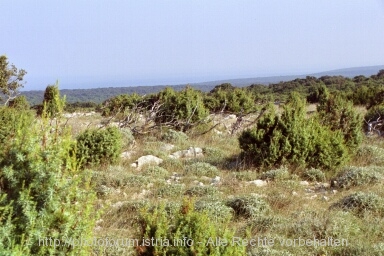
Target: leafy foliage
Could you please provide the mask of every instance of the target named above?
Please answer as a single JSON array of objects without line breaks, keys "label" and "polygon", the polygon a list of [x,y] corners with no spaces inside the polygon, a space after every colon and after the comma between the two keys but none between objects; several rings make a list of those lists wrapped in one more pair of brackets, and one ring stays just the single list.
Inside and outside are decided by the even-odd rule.
[{"label": "leafy foliage", "polygon": [[341,172],[339,174],[335,179],[336,183],[336,187],[343,188],[350,188],[355,186],[373,184],[380,182],[383,177],[384,172],[384,168],[380,167],[372,167],[374,166],[366,167],[355,167],[347,167]]},{"label": "leafy foliage", "polygon": [[251,218],[255,218],[259,216],[263,215],[269,212],[270,211],[270,207],[268,203],[259,195],[251,195],[249,196],[243,196],[237,197],[230,199],[226,202],[226,205],[230,207],[234,210],[235,215],[238,217]]},{"label": "leafy foliage", "polygon": [[43,106],[44,110],[43,114],[46,114],[48,117],[53,118],[57,117],[57,116],[63,112],[65,103],[65,99],[61,99],[60,96],[59,88],[57,82],[56,85],[51,85],[47,86],[47,87],[44,94]]},{"label": "leafy foliage", "polygon": [[370,193],[358,192],[353,194],[352,194],[345,197],[330,207],[333,208],[340,208],[344,210],[355,212],[358,216],[362,216],[366,212],[371,212],[376,213],[384,217],[384,199],[376,194],[374,193]]},{"label": "leafy foliage", "polygon": [[30,107],[29,103],[24,95],[20,95],[22,96],[17,96],[17,97],[9,101],[9,102],[8,106],[14,108],[21,110],[25,110],[30,109]]},{"label": "leafy foliage", "polygon": [[21,125],[24,126],[32,125],[33,121],[33,113],[30,111],[22,111],[15,108],[1,107],[0,110],[0,145],[2,145],[2,148],[0,148],[0,153],[7,148],[5,146],[8,141],[10,141],[16,137]]},{"label": "leafy foliage", "polygon": [[21,82],[22,82],[26,73],[26,71],[22,69],[18,70],[13,64],[10,65],[6,56],[1,54],[0,59],[0,101],[3,101],[3,96],[7,97],[4,105],[7,105],[9,101],[10,100],[14,99],[19,93],[18,89],[24,86]]},{"label": "leafy foliage", "polygon": [[51,126],[45,118],[40,123],[32,122],[24,116],[31,113],[20,111],[19,118],[12,120],[14,129],[11,136],[6,139],[2,145],[2,151],[0,155],[0,250],[2,255],[42,255],[65,254],[90,254],[90,248],[65,246],[60,247],[48,246],[41,246],[49,244],[45,238],[59,241],[64,244],[66,238],[79,239],[89,239],[93,231],[94,221],[97,216],[94,211],[93,206],[95,195],[93,191],[89,189],[89,173],[77,170],[76,158],[71,157],[70,152],[72,142],[69,134],[62,130],[58,131],[59,126]]},{"label": "leafy foliage", "polygon": [[333,131],[328,127],[320,123],[318,117],[311,117],[307,119],[305,116],[305,102],[296,94],[292,94],[289,99],[288,103],[284,106],[284,110],[280,117],[276,115],[273,106],[267,106],[265,115],[261,117],[253,128],[243,131],[239,138],[239,143],[245,157],[258,166],[280,166],[286,164],[300,165],[314,167],[322,167],[328,169],[336,168],[345,162],[348,156],[348,152],[341,134],[339,131]]},{"label": "leafy foliage", "polygon": [[233,241],[234,233],[229,227],[228,222],[224,222],[219,226],[211,221],[207,213],[195,211],[193,201],[185,200],[177,212],[174,212],[170,218],[163,203],[151,210],[144,209],[141,214],[139,232],[137,236],[139,241],[143,240],[157,239],[158,243],[151,243],[147,246],[143,245],[137,247],[137,251],[138,255],[228,255],[244,255],[246,247],[242,246],[232,245],[231,243],[221,246],[216,246],[214,239],[219,237],[228,241]]},{"label": "leafy foliage", "polygon": [[93,130],[89,129],[78,135],[77,139],[76,150],[75,150],[77,158],[82,166],[91,165],[97,165],[109,163],[114,163],[118,158],[121,152],[121,134],[117,127],[109,127],[101,130]]},{"label": "leafy foliage", "polygon": [[189,86],[179,92],[174,91],[172,88],[167,88],[159,93],[157,96],[162,105],[160,110],[156,118],[156,122],[160,124],[172,124],[177,129],[183,131],[187,130],[191,128],[193,123],[201,121],[208,116],[208,111],[204,104],[203,98],[203,94],[199,91],[195,90]]},{"label": "leafy foliage", "polygon": [[320,122],[324,125],[329,127],[333,131],[337,130],[342,132],[344,139],[345,143],[352,152],[354,152],[362,142],[362,131],[361,133],[362,118],[354,109],[352,103],[347,101],[337,94],[329,95],[325,88],[323,95],[320,95],[320,101],[317,109],[319,114]]}]

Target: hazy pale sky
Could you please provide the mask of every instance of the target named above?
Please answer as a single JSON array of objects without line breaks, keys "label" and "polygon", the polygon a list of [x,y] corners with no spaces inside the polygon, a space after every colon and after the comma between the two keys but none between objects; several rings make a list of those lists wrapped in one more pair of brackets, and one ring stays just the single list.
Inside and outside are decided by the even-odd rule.
[{"label": "hazy pale sky", "polygon": [[223,0],[134,0],[111,0],[107,1],[95,0],[44,0],[0,0],[0,39],[0,54],[6,54],[10,62],[27,71],[25,90],[42,89],[58,80],[61,88],[150,85],[161,84],[170,85],[223,79],[310,73],[349,67],[384,65],[384,0]]}]

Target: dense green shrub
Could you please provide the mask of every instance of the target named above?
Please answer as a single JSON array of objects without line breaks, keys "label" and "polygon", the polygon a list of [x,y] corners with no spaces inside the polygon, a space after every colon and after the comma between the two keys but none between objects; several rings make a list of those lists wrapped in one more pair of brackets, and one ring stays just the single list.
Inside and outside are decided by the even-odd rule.
[{"label": "dense green shrub", "polygon": [[241,196],[230,199],[226,202],[226,205],[234,210],[235,215],[238,217],[250,218],[254,218],[265,214],[269,212],[270,211],[270,207],[268,203],[259,195],[251,195],[247,196]]},{"label": "dense green shrub", "polygon": [[325,91],[320,97],[319,104],[317,108],[318,113],[319,117],[319,121],[325,126],[329,127],[333,131],[339,131],[343,134],[345,143],[349,150],[354,153],[361,143],[363,136],[361,127],[363,121],[362,117],[353,107],[353,103],[345,100],[343,97],[338,94],[334,94],[330,95]]},{"label": "dense green shrub", "polygon": [[[0,145],[5,148],[6,142],[10,140],[16,136],[20,127],[20,126],[25,127],[32,125],[33,121],[33,113],[30,111],[26,111],[20,110],[13,108],[4,107],[0,107]],[[0,147],[0,155],[2,149]]]},{"label": "dense green shrub", "polygon": [[330,169],[336,168],[345,162],[348,158],[348,151],[345,145],[344,138],[339,130],[333,131],[327,126],[322,125],[317,116],[306,118],[305,103],[297,94],[292,94],[289,98],[280,117],[276,115],[274,108],[270,105],[266,107],[265,114],[259,119],[254,127],[243,131],[239,137],[239,142],[243,156],[254,164],[261,167],[278,166],[289,164],[312,167]]},{"label": "dense green shrub", "polygon": [[143,97],[142,97],[136,93],[134,93],[129,95],[127,94],[122,94],[107,100],[101,105],[103,105],[102,112],[102,116],[108,116],[115,115],[119,113],[123,113],[128,110],[132,109],[142,103],[143,103]]},{"label": "dense green shrub", "polygon": [[200,91],[195,90],[191,87],[187,87],[179,92],[174,91],[173,89],[168,87],[162,91],[157,95],[158,99],[162,105],[160,111],[156,115],[156,121],[159,125],[166,124],[173,126],[177,130],[185,131],[191,128],[196,123],[201,121],[208,116],[209,113],[205,106],[204,107],[203,95]]},{"label": "dense green shrub", "polygon": [[234,87],[230,84],[222,84],[215,87],[204,99],[205,105],[211,112],[219,112],[221,111],[229,113],[248,113],[256,110],[256,107],[254,95],[243,88],[238,88]]},{"label": "dense green shrub", "polygon": [[48,120],[44,119],[34,123],[23,122],[28,119],[21,116],[13,125],[15,129],[11,139],[7,139],[1,146],[0,163],[0,254],[5,255],[69,255],[74,254],[89,255],[91,248],[83,247],[59,246],[50,246],[48,241],[59,241],[64,245],[64,239],[90,239],[93,233],[94,223],[97,216],[94,207],[95,193],[90,189],[89,172],[77,169],[76,159],[70,156],[70,152],[72,140],[69,134],[62,130],[57,131],[58,127],[54,127],[48,124]]},{"label": "dense green shrub", "polygon": [[[232,245],[229,241],[233,241],[234,233],[229,227],[228,221],[217,225],[211,221],[207,213],[203,212],[194,211],[194,203],[189,200],[184,200],[183,204],[178,211],[173,213],[171,218],[165,209],[164,203],[151,210],[143,209],[140,220],[139,232],[137,235],[139,241],[150,239],[158,240],[158,244],[152,243],[147,246],[141,245],[136,248],[138,255],[214,255],[218,256],[225,255],[245,255],[245,246]],[[216,238],[227,239],[228,245],[216,246],[214,242]],[[188,241],[188,244],[184,242],[182,241]]]},{"label": "dense green shrub", "polygon": [[121,134],[117,127],[109,127],[108,128],[99,130],[87,130],[77,136],[76,155],[78,159],[81,166],[92,165],[97,165],[109,163],[114,163],[118,158],[121,152]]},{"label": "dense green shrub", "polygon": [[15,108],[21,110],[26,110],[30,109],[30,105],[27,99],[24,95],[20,95],[22,96],[19,96],[14,99],[9,101],[8,103],[8,107]]}]

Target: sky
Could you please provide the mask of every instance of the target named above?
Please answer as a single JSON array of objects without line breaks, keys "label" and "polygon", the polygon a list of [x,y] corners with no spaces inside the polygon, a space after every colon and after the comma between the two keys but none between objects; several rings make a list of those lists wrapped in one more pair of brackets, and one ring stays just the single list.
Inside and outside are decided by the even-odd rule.
[{"label": "sky", "polygon": [[46,86],[58,82],[61,89],[89,88],[115,86],[162,85],[182,84],[227,79],[285,75],[305,74],[343,68],[379,65],[384,65],[384,0],[252,0],[119,0],[102,1],[98,0],[36,0],[32,1],[18,0],[0,0],[0,55],[6,54],[10,63],[27,71],[25,90],[44,90]]}]

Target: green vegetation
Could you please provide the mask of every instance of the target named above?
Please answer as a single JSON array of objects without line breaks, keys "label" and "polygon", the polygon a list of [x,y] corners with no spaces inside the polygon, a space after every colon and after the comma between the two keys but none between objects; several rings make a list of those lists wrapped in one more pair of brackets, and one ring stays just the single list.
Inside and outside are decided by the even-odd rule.
[{"label": "green vegetation", "polygon": [[19,94],[19,89],[23,86],[22,82],[26,73],[26,71],[22,69],[18,69],[12,64],[10,65],[6,56],[1,54],[0,59],[0,102],[5,101],[4,106],[8,105],[9,101],[15,99]]},{"label": "green vegetation", "polygon": [[[0,251],[2,255],[24,255],[89,254],[91,248],[83,247],[62,247],[42,246],[43,240],[47,238],[64,243],[65,239],[70,238],[75,239],[88,238],[92,236],[96,215],[93,209],[93,203],[95,199],[95,194],[90,188],[89,173],[81,171],[76,168],[76,159],[70,156],[70,152],[72,140],[60,127],[50,125],[47,119],[34,121],[29,112],[11,109],[1,109],[0,114],[2,120],[9,120],[4,123],[12,126],[7,135],[2,132],[2,139],[0,155]],[[52,129],[59,132],[50,133]]]},{"label": "green vegetation", "polygon": [[[265,115],[260,118],[254,127],[243,131],[239,138],[239,143],[245,157],[257,166],[262,167],[280,166],[285,164],[318,168],[333,169],[339,167],[348,160],[348,149],[354,153],[355,146],[359,145],[361,137],[361,132],[354,130],[350,133],[351,128],[349,126],[355,127],[356,122],[346,123],[340,128],[330,121],[335,117],[332,112],[323,111],[320,104],[319,110],[319,114],[308,118],[305,115],[305,102],[296,94],[292,94],[283,108],[283,113],[279,117],[272,106],[267,107]],[[343,138],[342,129],[344,127],[346,131]],[[354,147],[347,148],[353,144]]]},{"label": "green vegetation", "polygon": [[[168,89],[144,96],[139,94],[123,95],[112,98],[100,105],[78,103],[64,106],[57,86],[48,86],[44,106],[39,114],[28,109],[25,98],[5,98],[8,104],[0,108],[0,255],[382,255],[384,227],[382,223],[384,215],[384,143],[381,134],[382,99],[371,92],[381,92],[384,80],[384,70],[369,78],[361,76],[352,79],[340,77],[310,77],[268,86],[256,85],[239,89],[229,84],[220,84],[207,93],[188,87],[180,90]],[[67,238],[74,240],[100,241],[106,246],[49,246],[50,239],[63,244]],[[299,238],[325,242],[336,239],[344,241],[345,245],[289,246]],[[152,154],[164,160],[159,166],[132,165],[140,156]],[[274,241],[272,246],[257,246],[239,242],[258,238]],[[188,152],[190,148],[199,148],[199,156],[191,154],[178,158],[176,151]],[[87,111],[97,109],[98,113],[67,114],[63,111]],[[8,64],[3,66],[3,70],[10,69]],[[126,238],[135,244],[127,245]],[[367,105],[365,109],[355,103]],[[364,114],[367,124],[361,119]],[[365,128],[368,136],[362,135]],[[318,105],[307,105],[307,101]]]},{"label": "green vegetation", "polygon": [[77,142],[75,148],[76,156],[82,166],[88,166],[112,163],[116,161],[119,156],[121,152],[121,134],[119,130],[115,127],[110,127],[100,130],[87,130],[80,134],[76,139]]},{"label": "green vegetation", "polygon": [[141,214],[140,225],[140,234],[137,236],[146,239],[150,239],[154,238],[162,241],[162,244],[159,243],[154,246],[138,247],[137,249],[138,255],[220,255],[245,255],[245,246],[233,246],[230,244],[223,246],[215,246],[215,239],[219,237],[231,242],[235,232],[228,226],[228,222],[222,223],[218,226],[211,222],[208,213],[195,211],[193,202],[189,202],[184,199],[182,207],[168,215],[163,203],[153,209],[148,209]]}]

